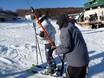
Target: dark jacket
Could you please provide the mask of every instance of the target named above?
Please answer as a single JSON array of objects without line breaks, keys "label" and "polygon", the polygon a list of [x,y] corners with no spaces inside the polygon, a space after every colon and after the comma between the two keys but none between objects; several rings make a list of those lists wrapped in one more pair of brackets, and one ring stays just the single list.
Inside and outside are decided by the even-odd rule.
[{"label": "dark jacket", "polygon": [[64,27],[61,28],[60,31],[61,45],[57,48],[57,52],[61,54],[65,54],[66,61],[68,65],[75,67],[80,67],[88,64],[89,60],[88,52],[85,41],[84,40],[80,30],[70,22],[69,22],[68,26]]}]

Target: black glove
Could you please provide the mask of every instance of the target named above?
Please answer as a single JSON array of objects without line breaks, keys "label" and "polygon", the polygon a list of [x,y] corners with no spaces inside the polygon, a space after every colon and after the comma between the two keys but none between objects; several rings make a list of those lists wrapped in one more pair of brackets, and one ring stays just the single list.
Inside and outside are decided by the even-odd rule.
[{"label": "black glove", "polygon": [[57,49],[56,48],[55,44],[56,43],[52,42],[53,46],[52,44],[51,48],[53,50]]},{"label": "black glove", "polygon": [[45,37],[45,35],[43,31],[41,31],[39,35],[41,37]]},{"label": "black glove", "polygon": [[51,50],[54,51],[56,48],[56,46],[51,46]]}]

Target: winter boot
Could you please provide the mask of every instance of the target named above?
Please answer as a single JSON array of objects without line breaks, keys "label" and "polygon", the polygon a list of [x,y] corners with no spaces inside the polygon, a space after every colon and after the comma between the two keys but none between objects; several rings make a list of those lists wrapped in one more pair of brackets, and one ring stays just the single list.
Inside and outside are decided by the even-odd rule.
[{"label": "winter boot", "polygon": [[52,69],[48,67],[48,68],[45,69],[42,73],[42,74],[47,75],[51,75],[55,73],[55,69]]}]

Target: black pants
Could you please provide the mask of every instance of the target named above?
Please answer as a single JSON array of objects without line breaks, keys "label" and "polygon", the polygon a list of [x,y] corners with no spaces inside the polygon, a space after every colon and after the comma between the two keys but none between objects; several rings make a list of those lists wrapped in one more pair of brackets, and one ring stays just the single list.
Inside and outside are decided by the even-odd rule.
[{"label": "black pants", "polygon": [[56,65],[54,59],[52,55],[53,51],[51,48],[51,45],[49,44],[45,44],[45,50],[46,58],[48,65],[51,70],[55,69]]},{"label": "black pants", "polygon": [[76,67],[68,66],[67,70],[66,71],[66,78],[85,78],[86,76],[86,70],[88,66],[87,65],[80,67]]}]

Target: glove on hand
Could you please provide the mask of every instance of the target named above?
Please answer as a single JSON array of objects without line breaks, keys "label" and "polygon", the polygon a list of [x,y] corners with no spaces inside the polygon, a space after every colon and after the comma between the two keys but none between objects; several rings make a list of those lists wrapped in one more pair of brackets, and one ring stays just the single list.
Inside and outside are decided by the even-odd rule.
[{"label": "glove on hand", "polygon": [[53,50],[57,49],[56,48],[55,44],[56,43],[52,42],[53,46],[52,44],[51,48]]},{"label": "glove on hand", "polygon": [[54,50],[56,49],[56,46],[51,46],[51,49]]},{"label": "glove on hand", "polygon": [[45,35],[43,31],[41,31],[39,35],[41,37],[45,37]]}]

